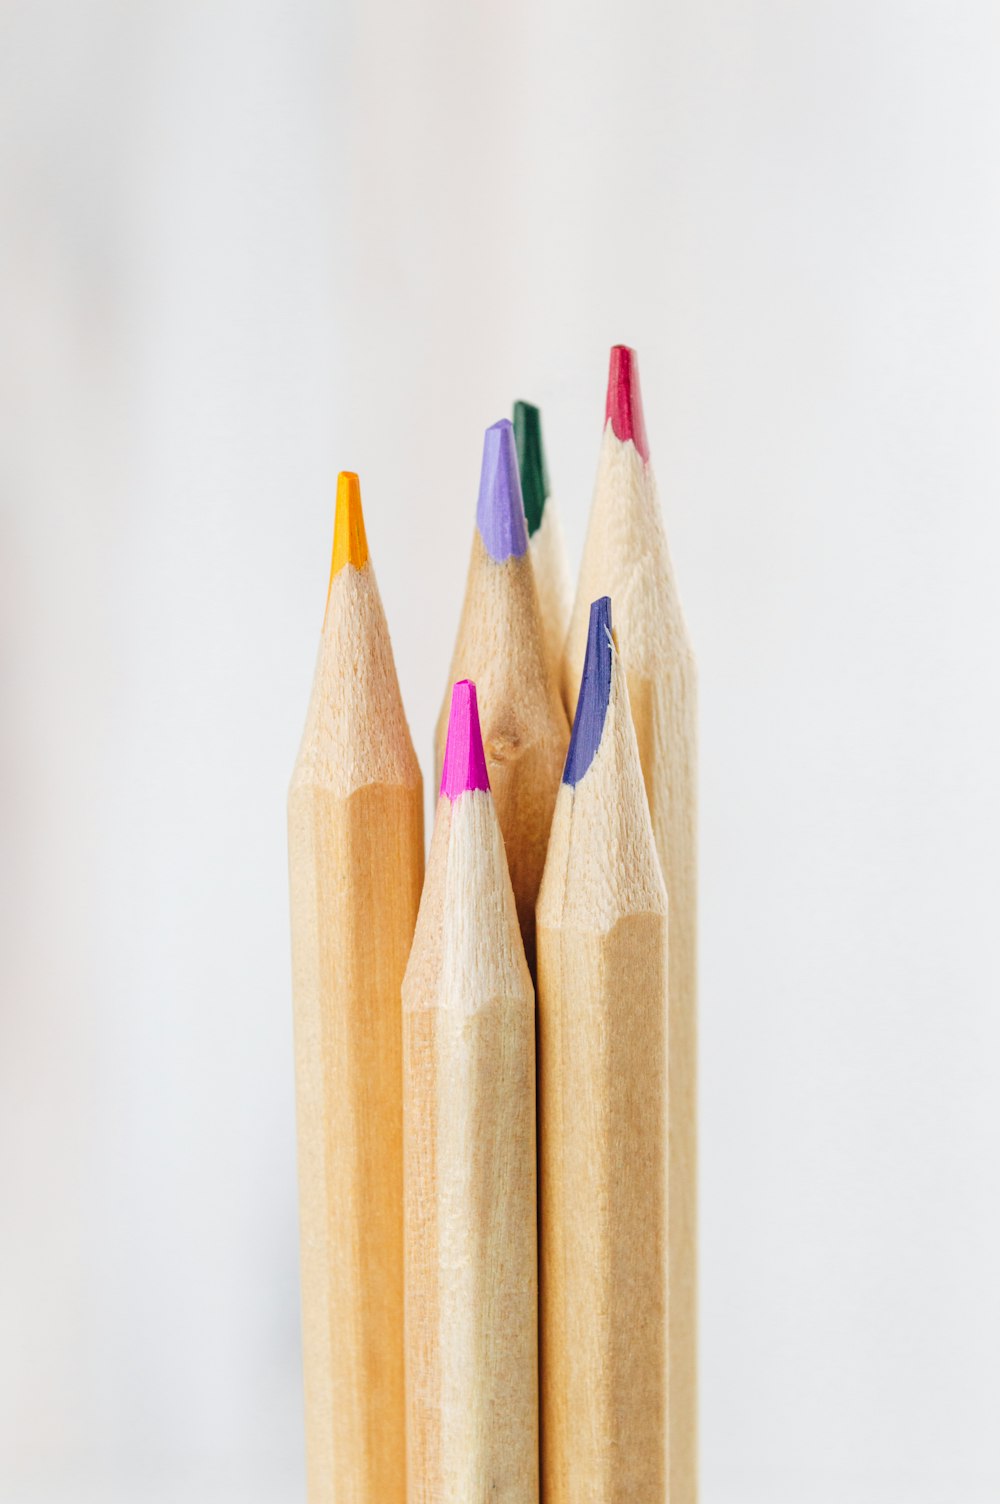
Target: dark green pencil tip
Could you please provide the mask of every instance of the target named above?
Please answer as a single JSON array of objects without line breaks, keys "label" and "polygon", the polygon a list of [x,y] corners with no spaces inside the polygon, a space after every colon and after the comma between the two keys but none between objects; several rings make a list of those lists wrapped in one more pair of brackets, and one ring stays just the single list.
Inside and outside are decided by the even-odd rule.
[{"label": "dark green pencil tip", "polygon": [[541,430],[540,410],[531,404],[516,400],[513,411],[513,423],[525,514],[529,536],[533,535],[540,526],[546,500],[550,493]]}]

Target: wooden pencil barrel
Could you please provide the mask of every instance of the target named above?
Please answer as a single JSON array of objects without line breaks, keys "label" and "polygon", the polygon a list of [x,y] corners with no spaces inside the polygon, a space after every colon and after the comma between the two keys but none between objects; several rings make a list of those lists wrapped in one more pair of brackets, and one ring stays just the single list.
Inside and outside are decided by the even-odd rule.
[{"label": "wooden pencil barrel", "polygon": [[412,787],[368,786],[343,799],[316,785],[293,786],[289,801],[303,1320],[308,1496],[310,1504],[402,1503],[405,1498],[403,1331],[402,1037],[400,991],[417,913],[423,866],[422,796],[419,783]]},{"label": "wooden pencil barrel", "polygon": [[425,890],[403,991],[408,1499],[413,1504],[535,1504],[539,1495],[538,1414],[535,1050],[534,1004],[500,832],[490,794],[483,789],[439,800]]},{"label": "wooden pencil barrel", "polygon": [[670,1397],[670,1504],[696,1504],[698,1471],[697,1254],[697,831],[697,674],[689,649],[678,653],[655,683],[635,672],[626,675],[652,824],[669,898],[669,1106],[670,1118],[669,1209],[669,1342],[673,1380]]},{"label": "wooden pencil barrel", "polygon": [[423,787],[399,692],[386,621],[368,552],[358,476],[343,471],[338,479],[333,550],[327,605],[305,726],[289,790],[288,814],[300,1211],[306,1451],[309,1504],[405,1504],[403,1316],[402,1053],[401,987],[418,912],[423,874]]},{"label": "wooden pencil barrel", "polygon": [[665,915],[624,916],[604,935],[538,925],[539,1011],[540,1266],[543,1494],[546,1504],[662,1504],[667,1497],[667,1442],[666,1243],[667,1231],[666,1016],[665,1009],[667,942]]},{"label": "wooden pencil barrel", "polygon": [[611,358],[605,428],[576,596],[564,653],[562,689],[571,711],[576,705],[591,600],[606,592],[613,600],[653,831],[670,903],[669,1046],[669,1337],[671,1380],[669,1404],[670,1504],[698,1504],[697,1242],[697,1038],[696,667],[665,534],[646,437],[635,352],[616,346]]},{"label": "wooden pencil barrel", "polygon": [[512,1018],[509,1000],[497,999],[469,1014],[446,1008],[408,1010],[404,1017],[404,1059],[412,1109],[407,1115],[406,1163],[422,1167],[407,1177],[407,1235],[411,1242],[408,1318],[410,1447],[415,1463],[409,1504],[491,1503],[532,1504],[537,1498],[537,1374],[534,1265],[536,1260],[534,1090],[534,1021],[527,1009]]}]

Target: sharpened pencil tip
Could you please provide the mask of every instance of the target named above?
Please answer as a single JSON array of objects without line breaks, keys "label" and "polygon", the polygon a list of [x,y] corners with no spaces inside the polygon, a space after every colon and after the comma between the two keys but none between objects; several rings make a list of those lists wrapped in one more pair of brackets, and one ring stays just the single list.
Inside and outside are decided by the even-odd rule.
[{"label": "sharpened pencil tip", "polygon": [[527,549],[527,533],[513,429],[510,420],[502,419],[485,431],[477,512],[477,525],[485,547],[495,562],[502,563],[512,556],[521,557]]},{"label": "sharpened pencil tip", "polygon": [[542,435],[540,409],[536,406],[519,400],[514,403],[513,423],[525,515],[529,536],[533,536],[540,526],[546,501],[550,493]]},{"label": "sharpened pencil tip", "polygon": [[338,475],[331,574],[331,581],[348,562],[359,570],[368,561],[368,549],[363,516],[359,478],[354,472],[342,472]]},{"label": "sharpened pencil tip", "polygon": [[469,680],[457,681],[453,686],[446,745],[440,789],[440,794],[445,795],[453,802],[460,794],[474,790],[490,790],[481,732],[475,684]]},{"label": "sharpened pencil tip", "polygon": [[616,345],[611,350],[607,391],[605,422],[610,421],[616,436],[623,442],[631,439],[643,460],[649,461],[649,449],[644,420],[638,369],[638,358],[635,350],[623,345]]},{"label": "sharpened pencil tip", "polygon": [[595,756],[602,737],[610,695],[613,645],[611,633],[611,599],[606,596],[593,602],[590,609],[588,636],[580,690],[562,782],[574,787],[587,772]]}]

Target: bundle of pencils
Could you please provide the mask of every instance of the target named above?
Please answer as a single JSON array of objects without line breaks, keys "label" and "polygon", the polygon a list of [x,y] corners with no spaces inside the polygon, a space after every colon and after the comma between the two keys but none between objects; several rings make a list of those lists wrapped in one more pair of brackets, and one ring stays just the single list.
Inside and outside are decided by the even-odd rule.
[{"label": "bundle of pencils", "polygon": [[486,432],[466,597],[435,741],[436,815],[425,880],[421,784],[367,545],[357,476],[338,480],[331,578],[310,706],[288,798],[299,1165],[308,1504],[697,1504],[695,960],[695,672],[657,501],[633,350],[612,350],[603,440],[575,603],[549,483],[538,409],[524,402]]}]

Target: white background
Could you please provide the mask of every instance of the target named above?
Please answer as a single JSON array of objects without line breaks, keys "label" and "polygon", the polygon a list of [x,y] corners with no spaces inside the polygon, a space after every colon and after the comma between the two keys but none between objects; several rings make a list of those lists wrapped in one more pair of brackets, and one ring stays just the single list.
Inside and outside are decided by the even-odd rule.
[{"label": "white background", "polygon": [[293,1117],[283,809],[324,602],[336,470],[356,467],[415,742],[428,765],[471,538],[482,430],[522,395],[543,405],[553,482],[576,563],[599,441],[608,345],[639,347],[653,456],[702,680],[702,1504],[972,1504],[1000,1499],[1000,989],[998,985],[1000,441],[1000,14],[992,0],[723,0],[401,5],[28,0],[3,6],[0,54],[0,625],[3,950],[0,971],[0,1497],[5,1501],[301,1500]]}]

